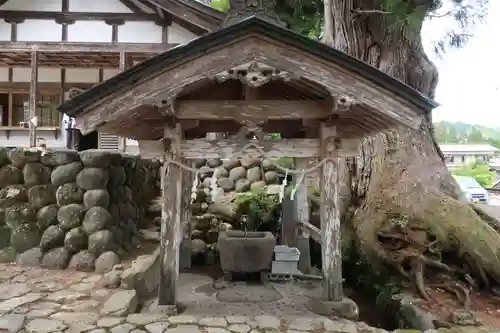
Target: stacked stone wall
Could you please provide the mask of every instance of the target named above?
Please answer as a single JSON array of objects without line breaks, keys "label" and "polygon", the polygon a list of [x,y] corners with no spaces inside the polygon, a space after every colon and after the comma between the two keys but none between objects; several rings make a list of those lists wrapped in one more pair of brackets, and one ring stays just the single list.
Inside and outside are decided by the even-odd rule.
[{"label": "stacked stone wall", "polygon": [[[199,179],[198,194],[195,203],[191,206],[193,217],[191,224],[192,247],[194,255],[215,251],[219,232],[231,229],[240,223],[237,217],[236,206],[233,201],[237,194],[261,189],[270,194],[278,194],[280,189],[280,174],[276,168],[274,161],[267,159],[250,157],[234,158],[224,161],[220,159],[202,159],[195,161],[195,166],[199,171]],[[212,199],[212,179],[213,175],[217,180],[216,196]],[[208,171],[209,168],[215,168],[214,172]]]},{"label": "stacked stone wall", "polygon": [[16,261],[21,264],[41,266],[54,269],[74,268],[78,270],[103,272],[109,270],[139,243],[138,229],[147,224],[147,209],[151,200],[159,195],[159,163],[143,160],[136,156],[129,156],[107,151],[91,150],[82,152],[70,151],[54,151],[44,152],[18,148],[12,149],[0,148],[0,261]]}]

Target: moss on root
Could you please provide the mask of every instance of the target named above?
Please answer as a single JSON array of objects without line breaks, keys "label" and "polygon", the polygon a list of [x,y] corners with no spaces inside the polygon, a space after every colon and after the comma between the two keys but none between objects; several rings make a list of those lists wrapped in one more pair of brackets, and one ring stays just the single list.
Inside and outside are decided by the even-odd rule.
[{"label": "moss on root", "polygon": [[[370,216],[362,213],[355,217],[353,225],[360,252],[373,269],[378,269],[385,264],[392,266],[402,276],[415,283],[417,289],[423,299],[428,299],[425,289],[425,283],[431,283],[459,296],[467,307],[469,302],[468,289],[480,285],[489,289],[491,278],[500,284],[500,234],[479,216],[472,207],[450,197],[428,193],[424,195],[406,196],[390,195],[386,192],[379,197],[370,200]],[[405,198],[404,203],[400,198]]]}]

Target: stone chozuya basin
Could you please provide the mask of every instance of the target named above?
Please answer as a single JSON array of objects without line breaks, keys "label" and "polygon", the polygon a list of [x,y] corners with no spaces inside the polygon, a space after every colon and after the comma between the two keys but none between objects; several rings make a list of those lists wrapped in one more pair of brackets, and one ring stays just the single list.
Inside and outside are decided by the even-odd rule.
[{"label": "stone chozuya basin", "polygon": [[219,233],[218,242],[218,246],[220,258],[221,268],[224,272],[231,273],[249,273],[260,272],[264,270],[269,270],[271,266],[276,239],[270,232],[248,232],[232,230],[230,231],[224,231]]}]

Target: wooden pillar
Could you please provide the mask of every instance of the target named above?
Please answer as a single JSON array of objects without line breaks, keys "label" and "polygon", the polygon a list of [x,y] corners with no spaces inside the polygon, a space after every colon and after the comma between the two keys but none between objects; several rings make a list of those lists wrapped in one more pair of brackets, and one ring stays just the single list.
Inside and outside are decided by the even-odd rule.
[{"label": "wooden pillar", "polygon": [[[119,57],[119,66],[120,72],[125,71],[129,66],[127,59],[127,53],[125,52],[120,52]],[[120,151],[125,152],[126,150],[126,137],[120,137],[119,140],[119,147]]]},{"label": "wooden pillar", "polygon": [[32,51],[31,56],[31,74],[30,83],[29,106],[29,143],[30,147],[36,147],[37,143],[36,127],[32,121],[36,116],[37,101],[38,93],[37,85],[38,81],[38,57],[39,55],[37,51]]},{"label": "wooden pillar", "polygon": [[[189,171],[183,170],[182,173],[182,185],[183,183],[182,192],[181,222],[182,224],[182,240],[180,246],[180,270],[187,269],[191,268],[192,245],[191,247],[191,210],[190,206],[193,182],[196,175],[195,173]],[[192,160],[183,160],[183,164],[190,166],[194,166]]]},{"label": "wooden pillar", "polygon": [[333,157],[334,161],[328,161],[323,165],[321,173],[322,180],[320,184],[321,188],[321,230],[322,252],[323,294],[324,301],[342,301],[342,294],[341,245],[340,232],[339,199],[339,179],[338,168],[339,164],[335,146],[336,130],[335,126],[330,122],[328,123],[322,123],[320,133],[321,141],[322,157]]},{"label": "wooden pillar", "polygon": [[166,124],[164,133],[165,153],[164,165],[162,169],[162,193],[163,205],[162,210],[161,241],[160,256],[161,264],[160,273],[159,296],[158,304],[161,306],[171,306],[174,308],[177,302],[177,283],[179,275],[179,248],[182,235],[181,224],[181,206],[182,184],[181,169],[177,166],[173,164],[166,164],[165,161],[171,160],[180,161],[180,152],[181,128],[179,123],[174,125]]}]

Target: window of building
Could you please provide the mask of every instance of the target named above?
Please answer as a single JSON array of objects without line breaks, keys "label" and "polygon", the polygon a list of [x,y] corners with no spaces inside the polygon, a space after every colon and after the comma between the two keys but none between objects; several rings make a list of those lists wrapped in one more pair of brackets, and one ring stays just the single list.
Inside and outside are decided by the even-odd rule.
[{"label": "window of building", "polygon": [[60,114],[56,108],[60,101],[60,94],[55,94],[53,95],[40,95],[36,112],[38,119],[38,126],[43,127],[59,127],[61,119],[60,118]]},{"label": "window of building", "polygon": [[[60,127],[60,114],[56,108],[60,101],[60,94],[39,94],[36,112],[39,127]],[[19,126],[23,123],[29,121],[29,94],[23,93],[16,94],[12,94],[12,106],[9,111],[8,93],[7,96],[7,104],[2,115],[2,126]],[[1,94],[0,96],[0,106],[3,106]],[[9,114],[11,114],[11,120],[9,124]]]}]

